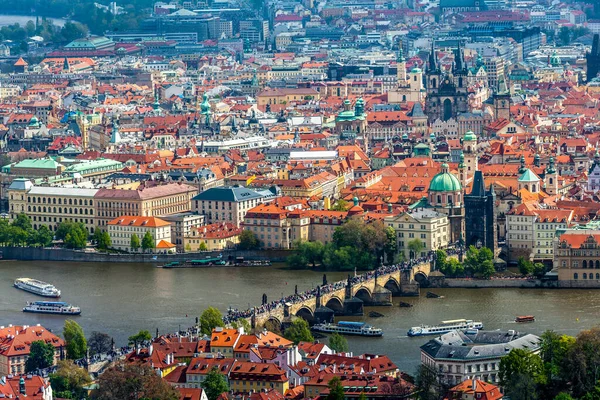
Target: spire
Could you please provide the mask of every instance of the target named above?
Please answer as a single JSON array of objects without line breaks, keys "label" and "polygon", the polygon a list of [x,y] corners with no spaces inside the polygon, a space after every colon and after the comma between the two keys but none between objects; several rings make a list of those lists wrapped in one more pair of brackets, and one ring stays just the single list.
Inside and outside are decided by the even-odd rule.
[{"label": "spire", "polygon": [[402,44],[403,43],[399,42],[399,48],[397,58],[397,63],[404,63],[405,61],[405,59],[403,55],[403,49]]},{"label": "spire", "polygon": [[490,188],[488,194],[492,196],[495,196],[495,192],[494,188],[493,183],[490,183]]},{"label": "spire", "polygon": [[509,94],[509,91],[503,74],[501,74],[498,81],[498,94],[500,94],[504,95]]},{"label": "spire", "polygon": [[486,192],[485,191],[485,186],[483,174],[481,171],[477,170],[474,174],[474,179],[473,183],[472,190],[469,196],[484,197]]},{"label": "spire", "polygon": [[550,157],[548,166],[546,170],[546,174],[554,174],[556,173],[555,162],[554,157]]},{"label": "spire", "polygon": [[429,70],[430,72],[437,71],[438,68],[437,67],[436,54],[434,46],[434,40],[432,40],[431,49],[431,51],[429,55]]},{"label": "spire", "polygon": [[465,167],[464,163],[465,157],[463,152],[461,150],[460,157],[460,161],[458,167],[459,168],[463,168]]},{"label": "spire", "polygon": [[523,174],[527,169],[525,165],[525,159],[524,155],[521,155],[520,162],[519,174]]},{"label": "spire", "polygon": [[458,71],[462,71],[463,67],[462,56],[462,52],[460,44],[460,40],[458,43],[457,50],[455,54],[455,70]]},{"label": "spire", "polygon": [[69,65],[67,57],[64,58],[63,67],[63,71],[69,71]]}]

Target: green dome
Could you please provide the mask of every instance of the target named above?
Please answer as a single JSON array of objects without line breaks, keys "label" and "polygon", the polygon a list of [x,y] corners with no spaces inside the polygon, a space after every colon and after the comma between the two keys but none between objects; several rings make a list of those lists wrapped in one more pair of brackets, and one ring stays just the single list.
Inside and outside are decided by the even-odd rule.
[{"label": "green dome", "polygon": [[430,183],[429,191],[438,192],[456,192],[462,189],[460,182],[455,176],[448,171],[448,165],[443,163],[442,168],[442,172],[434,176]]},{"label": "green dome", "polygon": [[417,68],[413,68],[411,71],[411,73],[420,73],[423,71],[420,68],[416,67]]},{"label": "green dome", "polygon": [[402,138],[403,140],[407,140],[409,138],[408,134],[404,133],[402,136]]},{"label": "green dome", "polygon": [[476,141],[477,139],[477,138],[473,131],[469,130],[465,135],[463,139],[465,141]]}]

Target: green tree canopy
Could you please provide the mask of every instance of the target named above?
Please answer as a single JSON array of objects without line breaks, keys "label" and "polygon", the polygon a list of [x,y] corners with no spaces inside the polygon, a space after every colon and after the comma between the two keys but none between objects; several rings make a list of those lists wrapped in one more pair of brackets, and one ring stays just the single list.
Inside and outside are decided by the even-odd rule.
[{"label": "green tree canopy", "polygon": [[208,247],[206,243],[203,241],[201,242],[200,243],[198,249],[200,251],[208,251]]},{"label": "green tree canopy", "polygon": [[570,382],[573,389],[573,393],[575,397],[580,397],[589,392],[593,391],[600,379],[600,327],[596,327],[589,330],[585,330],[579,333],[574,343],[569,348],[567,354],[566,370],[569,371],[568,381]]},{"label": "green tree canopy", "polygon": [[229,391],[229,387],[225,376],[220,373],[216,367],[213,367],[207,374],[204,380],[201,384],[201,386],[205,392],[209,400],[216,400],[221,394]]},{"label": "green tree canopy", "polygon": [[348,343],[345,337],[337,333],[333,333],[329,338],[329,346],[331,349],[337,353],[343,353],[348,352]]},{"label": "green tree canopy", "polygon": [[52,233],[46,225],[41,225],[35,232],[32,236],[31,244],[38,245],[42,247],[46,247],[52,244],[53,237]]},{"label": "green tree canopy", "polygon": [[256,235],[252,231],[248,230],[243,230],[239,237],[239,248],[243,250],[251,250],[256,249],[260,247],[260,243]]},{"label": "green tree canopy", "polygon": [[55,349],[53,345],[40,340],[32,342],[30,346],[30,352],[28,356],[25,364],[25,368],[26,372],[32,372],[37,370],[46,368],[52,366],[54,362]]},{"label": "green tree canopy", "polygon": [[314,338],[310,330],[309,325],[307,321],[301,318],[297,318],[292,321],[290,326],[286,329],[284,333],[284,337],[296,344],[303,341],[306,342],[313,342]]},{"label": "green tree canopy", "polygon": [[56,373],[50,374],[49,378],[55,397],[59,398],[74,399],[83,399],[87,397],[87,390],[82,387],[89,385],[92,381],[87,371],[83,368],[78,366],[71,360],[62,360],[58,362]]},{"label": "green tree canopy", "polygon": [[213,307],[209,307],[205,310],[204,310],[199,319],[201,332],[204,334],[209,335],[211,334],[214,328],[224,326],[222,313],[217,309]]},{"label": "green tree canopy", "polygon": [[534,266],[533,262],[523,257],[519,257],[517,265],[518,265],[519,272],[523,275],[529,275],[533,274]]},{"label": "green tree canopy", "polygon": [[143,250],[146,251],[150,250],[155,248],[155,243],[153,238],[151,234],[147,231],[143,237],[141,245]]},{"label": "green tree canopy", "polygon": [[467,251],[464,263],[465,271],[469,274],[475,274],[483,278],[488,279],[494,274],[495,270],[493,262],[494,256],[492,252],[489,248],[485,247],[478,249],[474,246],[470,246]]},{"label": "green tree canopy", "polygon": [[135,347],[144,343],[145,342],[149,341],[153,338],[152,337],[149,331],[145,330],[140,330],[137,334],[129,336],[128,341],[129,344],[134,346]]},{"label": "green tree canopy", "polygon": [[411,257],[416,258],[420,257],[421,253],[422,252],[424,248],[423,243],[420,239],[412,239],[414,240],[410,240],[407,244],[407,247],[411,253]]},{"label": "green tree canopy", "polygon": [[130,241],[130,246],[133,251],[137,251],[140,247],[141,245],[139,237],[134,233],[135,234],[132,234]]},{"label": "green tree canopy", "polygon": [[75,360],[83,358],[86,356],[87,348],[87,341],[84,334],[83,330],[79,324],[72,320],[66,320],[64,325],[63,334],[66,343],[67,357],[70,359]]},{"label": "green tree canopy", "polygon": [[334,377],[329,381],[328,386],[329,392],[326,398],[328,400],[344,400],[345,398],[345,393],[339,377]]},{"label": "green tree canopy", "polygon": [[180,400],[180,395],[179,391],[157,375],[151,366],[146,365],[118,363],[101,374],[98,380],[98,386],[96,398],[100,400],[140,400],[144,399],[155,400]]},{"label": "green tree canopy", "polygon": [[348,202],[343,199],[339,199],[332,205],[331,210],[334,211],[344,211],[348,210],[349,207],[350,209]]},{"label": "green tree canopy", "polygon": [[[542,360],[539,355],[527,351],[522,349],[512,349],[509,354],[501,359],[499,367],[499,376],[501,386],[505,388],[506,394],[511,396],[511,398],[527,400],[525,399],[536,400],[537,384],[545,384],[545,377]],[[526,395],[528,397],[521,397]]]},{"label": "green tree canopy", "polygon": [[83,223],[78,223],[71,221],[64,221],[59,224],[55,233],[56,238],[64,241],[65,246],[69,248],[83,248],[87,246],[88,233],[87,229]]}]

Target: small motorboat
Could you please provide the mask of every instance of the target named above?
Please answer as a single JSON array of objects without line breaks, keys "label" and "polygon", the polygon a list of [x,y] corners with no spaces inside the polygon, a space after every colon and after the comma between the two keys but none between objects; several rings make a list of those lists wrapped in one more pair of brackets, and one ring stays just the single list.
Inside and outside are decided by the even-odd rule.
[{"label": "small motorboat", "polygon": [[529,315],[527,316],[518,316],[515,318],[515,322],[520,323],[531,322],[535,322],[535,316]]}]

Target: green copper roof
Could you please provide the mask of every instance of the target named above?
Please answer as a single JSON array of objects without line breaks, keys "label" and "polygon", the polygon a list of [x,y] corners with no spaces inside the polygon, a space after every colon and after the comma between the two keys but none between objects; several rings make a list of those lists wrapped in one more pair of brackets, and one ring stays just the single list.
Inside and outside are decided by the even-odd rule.
[{"label": "green copper roof", "polygon": [[433,177],[429,187],[429,191],[440,192],[453,192],[460,191],[462,188],[459,180],[452,174],[448,170],[448,164],[443,164],[442,172]]},{"label": "green copper roof", "polygon": [[49,169],[56,170],[61,164],[50,158],[45,158],[41,159],[29,159],[23,160],[13,165],[12,168],[40,169]]},{"label": "green copper roof", "polygon": [[476,141],[477,139],[476,134],[475,136],[474,132],[469,130],[465,135],[463,139],[465,141]]},{"label": "green copper roof", "polygon": [[539,179],[531,170],[527,168],[520,177],[519,176],[518,182],[537,182],[540,180]]}]

